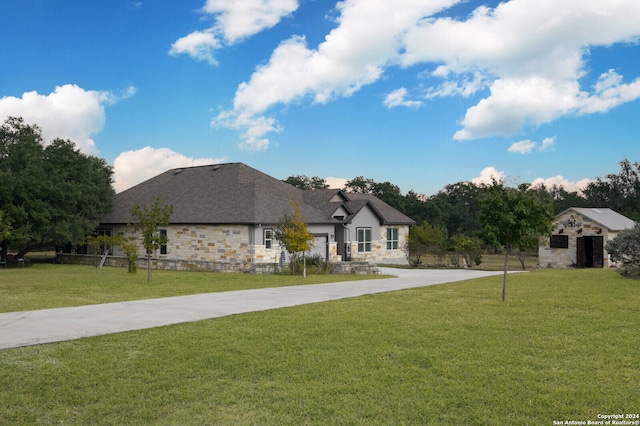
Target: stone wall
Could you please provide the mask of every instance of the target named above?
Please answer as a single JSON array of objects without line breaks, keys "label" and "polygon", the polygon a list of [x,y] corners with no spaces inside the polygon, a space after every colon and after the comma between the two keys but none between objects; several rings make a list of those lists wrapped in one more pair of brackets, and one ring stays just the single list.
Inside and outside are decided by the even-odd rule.
[{"label": "stone wall", "polygon": [[[381,226],[379,232],[378,239],[371,242],[371,251],[367,252],[358,252],[358,246],[357,241],[352,241],[351,245],[352,259],[354,261],[368,262],[386,264],[394,264],[407,265],[408,261],[404,249],[409,237],[409,226]],[[387,228],[398,228],[398,245],[397,249],[387,250]]]},{"label": "stone wall", "polygon": [[[153,269],[185,271],[265,274],[272,274],[280,271],[279,265],[272,263],[238,263],[203,261],[190,261],[171,259],[151,259]],[[339,262],[332,264],[332,273],[337,274],[379,274],[379,270],[375,263],[365,262]],[[60,264],[73,264],[99,266],[103,256],[95,255],[89,255],[57,253],[56,262]],[[108,256],[103,266],[127,268],[128,264],[126,257],[120,256]],[[144,271],[147,267],[147,259],[139,259],[137,263],[139,269]]]},{"label": "stone wall", "polygon": [[[210,272],[243,273],[268,274],[277,272],[278,266],[274,264],[238,263],[225,262],[203,261],[196,260],[192,261],[173,259],[151,259],[152,270],[153,269],[184,271],[203,271]],[[96,255],[89,255],[58,253],[56,257],[56,262],[60,264],[73,264],[98,266],[102,260],[102,256]],[[113,267],[128,267],[128,262],[125,256],[108,256],[105,261],[104,266]],[[147,268],[147,263],[146,259],[140,259],[137,261],[138,269],[143,270]]]},{"label": "stone wall", "polygon": [[[186,261],[193,261],[216,262],[238,264],[253,263],[253,248],[249,244],[249,227],[240,225],[213,226],[209,225],[171,225],[166,228],[168,240],[166,254],[155,253],[155,257],[160,261],[174,259]],[[137,237],[135,230],[129,226],[115,226],[114,233],[127,238]],[[114,247],[114,255],[124,256],[123,250]],[[145,251],[140,242],[137,250],[142,255]]]},{"label": "stone wall", "polygon": [[[585,218],[573,211],[568,211],[563,215],[556,218],[554,225],[553,234],[557,236],[566,236],[568,241],[568,248],[554,248],[550,247],[550,238],[541,238],[539,246],[539,266],[545,268],[564,268],[575,267],[577,264],[577,238],[582,237],[599,236],[603,237],[603,245],[606,246],[607,241],[615,236],[614,233],[596,223]],[[610,266],[608,253],[604,250],[603,266],[606,268]]]},{"label": "stone wall", "polygon": [[372,275],[376,275],[380,273],[379,269],[375,263],[367,262],[340,262],[338,263],[332,264],[332,273],[337,274],[349,274]]}]

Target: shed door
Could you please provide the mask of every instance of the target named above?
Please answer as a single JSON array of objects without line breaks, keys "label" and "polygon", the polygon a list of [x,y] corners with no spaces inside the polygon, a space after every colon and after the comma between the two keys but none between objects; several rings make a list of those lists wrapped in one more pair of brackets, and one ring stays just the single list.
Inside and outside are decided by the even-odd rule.
[{"label": "shed door", "polygon": [[593,268],[603,268],[604,264],[604,260],[603,237],[601,236],[592,236],[593,242]]},{"label": "shed door", "polygon": [[585,237],[577,237],[577,257],[577,267],[582,268],[588,267],[601,268],[604,266],[604,259],[603,236],[589,236]]},{"label": "shed door", "polygon": [[585,266],[585,250],[584,237],[578,237],[577,240],[577,265],[575,265],[579,268],[584,268]]}]

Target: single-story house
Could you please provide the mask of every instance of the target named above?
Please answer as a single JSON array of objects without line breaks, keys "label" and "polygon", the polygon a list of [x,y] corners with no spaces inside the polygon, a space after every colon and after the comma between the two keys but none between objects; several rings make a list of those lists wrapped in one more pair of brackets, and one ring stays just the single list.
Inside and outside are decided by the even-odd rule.
[{"label": "single-story house", "polygon": [[608,241],[614,238],[622,230],[632,228],[636,222],[608,208],[569,208],[556,216],[553,226],[554,230],[550,238],[541,240],[539,248],[539,264],[543,267],[577,267],[582,268],[589,267],[600,268],[610,266],[609,256],[604,247]]},{"label": "single-story house", "polygon": [[[170,170],[115,195],[113,211],[101,218],[98,234],[131,237],[137,236],[134,226],[130,226],[132,205],[152,205],[158,196],[163,204],[174,206],[174,212],[165,230],[169,242],[154,255],[154,267],[169,269],[193,269],[253,272],[271,272],[276,265],[282,265],[288,261],[288,255],[275,237],[274,228],[288,215],[293,215],[293,204],[298,205],[303,220],[314,237],[312,255],[334,264],[349,262],[390,263],[407,263],[404,249],[413,220],[372,195],[348,193],[336,189],[316,190],[302,190],[241,163],[227,163]],[[113,256],[125,255],[119,247],[113,247]],[[140,244],[139,252],[143,258],[144,250]]]}]

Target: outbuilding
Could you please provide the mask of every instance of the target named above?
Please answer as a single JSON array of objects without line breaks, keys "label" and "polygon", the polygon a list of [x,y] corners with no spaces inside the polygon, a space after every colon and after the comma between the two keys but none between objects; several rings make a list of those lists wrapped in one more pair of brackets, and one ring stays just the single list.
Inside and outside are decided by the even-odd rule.
[{"label": "outbuilding", "polygon": [[563,268],[569,267],[588,268],[601,268],[610,266],[609,256],[605,249],[606,243],[617,235],[622,230],[632,228],[636,222],[608,208],[580,208],[572,207],[557,215],[554,224],[553,233],[550,238],[541,239],[539,249],[539,263],[542,267]]}]

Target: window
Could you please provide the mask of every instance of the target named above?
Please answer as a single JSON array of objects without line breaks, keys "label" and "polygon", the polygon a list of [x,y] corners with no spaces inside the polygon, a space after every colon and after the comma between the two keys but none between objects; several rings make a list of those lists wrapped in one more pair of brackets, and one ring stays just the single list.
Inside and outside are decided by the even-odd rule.
[{"label": "window", "polygon": [[357,228],[357,234],[358,252],[371,252],[371,238],[372,232],[371,228]]},{"label": "window", "polygon": [[272,249],[273,245],[273,243],[274,233],[272,229],[265,229],[264,232],[265,249]]},{"label": "window", "polygon": [[[162,255],[166,255],[167,253],[167,244],[162,244],[160,247],[160,254]],[[166,240],[167,234],[167,230],[165,229],[161,229],[160,232],[160,233]]]},{"label": "window", "polygon": [[398,228],[387,228],[387,250],[397,250],[398,248]]},{"label": "window", "polygon": [[568,248],[569,246],[568,236],[566,235],[552,235],[550,238],[550,247],[553,248]]}]

